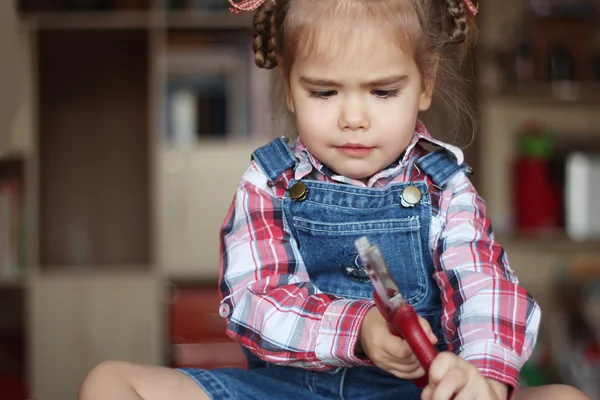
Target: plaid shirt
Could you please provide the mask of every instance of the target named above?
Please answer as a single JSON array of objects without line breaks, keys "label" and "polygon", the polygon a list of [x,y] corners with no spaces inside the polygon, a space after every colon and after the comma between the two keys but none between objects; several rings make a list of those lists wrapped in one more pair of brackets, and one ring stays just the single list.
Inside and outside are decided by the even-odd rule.
[{"label": "plaid shirt", "polygon": [[[371,365],[369,361],[358,358],[354,352],[361,322],[373,302],[361,300],[350,300],[323,293],[312,284],[296,243],[284,219],[281,199],[290,179],[310,179],[371,187],[384,187],[390,183],[409,181],[416,173],[412,163],[426,152],[420,144],[428,142],[448,148],[461,163],[464,157],[459,149],[433,139],[419,122],[411,143],[397,163],[373,176],[365,183],[335,174],[313,157],[299,140],[291,149],[299,160],[296,168],[283,175],[283,184],[273,185],[254,161],[242,178],[222,229],[220,286],[223,306],[228,312],[228,335],[243,345],[260,358],[273,364],[288,365],[317,370],[327,370],[339,366]],[[521,286],[510,267],[504,249],[494,241],[490,220],[485,216],[485,204],[465,174],[459,172],[447,185],[445,189],[432,191],[432,221],[430,229],[430,248],[435,264],[434,279],[442,293],[442,325],[450,350],[472,363],[486,376],[516,387],[520,368],[529,356],[534,346],[540,319],[540,308]]]}]

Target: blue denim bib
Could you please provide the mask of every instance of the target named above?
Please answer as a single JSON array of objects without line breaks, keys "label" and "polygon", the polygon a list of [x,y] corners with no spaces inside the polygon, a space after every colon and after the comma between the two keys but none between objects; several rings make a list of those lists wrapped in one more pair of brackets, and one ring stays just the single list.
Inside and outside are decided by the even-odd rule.
[{"label": "blue denim bib", "polygon": [[[430,229],[432,214],[430,190],[440,190],[457,172],[469,168],[464,164],[459,165],[451,153],[442,149],[427,154],[416,161],[420,175],[412,182],[391,183],[383,188],[364,188],[342,183],[323,182],[305,179],[301,181],[291,180],[282,201],[286,222],[297,243],[312,283],[322,292],[350,299],[372,299],[373,288],[354,248],[354,240],[366,235],[370,242],[379,247],[402,294],[421,316],[427,319],[439,340],[440,351],[446,347],[441,328],[441,303],[439,289],[432,278],[434,267],[430,245]],[[254,152],[253,157],[271,181],[276,184],[285,172],[296,165],[296,159],[284,138],[279,138]],[[420,201],[413,206],[402,205],[402,192],[410,185],[416,186],[422,194]],[[298,192],[298,184],[302,185],[302,197],[294,199],[290,194]]]}]

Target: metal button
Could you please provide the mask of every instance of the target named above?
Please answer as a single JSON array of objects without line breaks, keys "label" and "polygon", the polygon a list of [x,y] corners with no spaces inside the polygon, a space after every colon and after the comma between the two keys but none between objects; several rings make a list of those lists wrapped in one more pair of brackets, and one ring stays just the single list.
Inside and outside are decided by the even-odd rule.
[{"label": "metal button", "polygon": [[296,201],[303,201],[307,198],[308,189],[304,183],[302,182],[298,182],[289,189],[289,193],[291,198]]},{"label": "metal button", "polygon": [[412,185],[408,185],[403,191],[401,195],[401,205],[404,207],[414,207],[421,200],[422,196],[420,189]]},{"label": "metal button", "polygon": [[230,314],[231,309],[229,305],[230,304],[224,303],[223,302],[219,308],[219,315],[224,318],[229,316]]}]

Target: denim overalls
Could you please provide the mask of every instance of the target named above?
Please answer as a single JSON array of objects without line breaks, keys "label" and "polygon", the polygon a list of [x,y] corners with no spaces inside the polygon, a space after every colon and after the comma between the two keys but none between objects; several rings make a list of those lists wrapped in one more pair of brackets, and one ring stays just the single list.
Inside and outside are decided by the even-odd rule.
[{"label": "denim overalls", "polygon": [[[432,215],[430,192],[443,187],[454,174],[469,167],[457,164],[455,158],[446,150],[430,152],[416,161],[421,174],[412,182],[392,183],[383,188],[367,188],[344,184],[308,180],[290,181],[282,201],[287,224],[297,243],[312,282],[322,292],[353,299],[372,299],[373,287],[361,264],[353,242],[363,235],[379,247],[403,295],[422,317],[427,319],[439,340],[438,350],[446,350],[441,325],[441,309],[440,292],[432,277],[434,270],[429,234]],[[315,372],[296,368],[269,365],[247,352],[250,371],[220,370],[207,371],[187,370],[214,399],[377,399],[420,399],[420,391],[409,381],[400,380],[375,367],[338,368],[328,372]],[[281,175],[296,165],[296,160],[285,139],[279,138],[254,152],[253,158],[260,166],[271,182],[282,184]],[[412,183],[423,195],[415,206],[400,203],[403,190]]]}]

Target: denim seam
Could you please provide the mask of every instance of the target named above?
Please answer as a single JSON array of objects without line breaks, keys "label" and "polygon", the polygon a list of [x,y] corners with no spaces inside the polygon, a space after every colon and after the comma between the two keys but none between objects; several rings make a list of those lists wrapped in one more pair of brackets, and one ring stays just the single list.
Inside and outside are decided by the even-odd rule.
[{"label": "denim seam", "polygon": [[313,232],[325,233],[335,235],[350,235],[367,233],[384,232],[394,233],[409,232],[413,232],[416,230],[411,227],[403,228],[388,228],[366,229],[347,230],[339,231],[328,230],[322,229],[310,228],[302,226],[295,226],[299,231],[308,232],[308,233]]},{"label": "denim seam", "polygon": [[[405,187],[410,185],[410,182],[405,182],[391,186],[385,189],[373,188],[366,188],[350,186],[346,184],[346,190],[331,188],[335,183],[315,181],[309,181],[311,186],[314,186],[320,190],[328,192],[347,194],[359,194],[364,197],[379,198],[383,198],[392,195],[399,195]],[[414,184],[421,183],[423,186],[427,186],[427,182],[419,180],[421,181],[415,181]],[[372,191],[375,193],[361,193],[361,191]]]},{"label": "denim seam", "polygon": [[341,378],[340,376],[339,395],[340,400],[345,400],[344,394],[343,392],[345,380],[348,369],[346,368],[345,368],[342,373]]},{"label": "denim seam", "polygon": [[[321,206],[349,210],[363,210],[365,207],[352,207],[340,205],[329,204],[325,204],[317,201],[305,200],[304,203],[309,204],[313,204]],[[397,203],[393,203],[385,206],[379,207],[369,207],[369,211],[378,211],[383,210],[390,209],[394,207],[400,207],[400,200],[398,200]],[[422,201],[418,204],[426,205],[430,205],[429,201],[426,202]]]},{"label": "denim seam", "polygon": [[381,223],[411,223],[416,220],[418,221],[418,216],[413,216],[405,218],[392,218],[376,220],[371,220],[356,222],[342,223],[320,222],[315,222],[311,220],[305,218],[299,217],[293,217],[293,221],[304,222],[308,224],[314,224],[326,226],[352,225],[360,224]]}]

